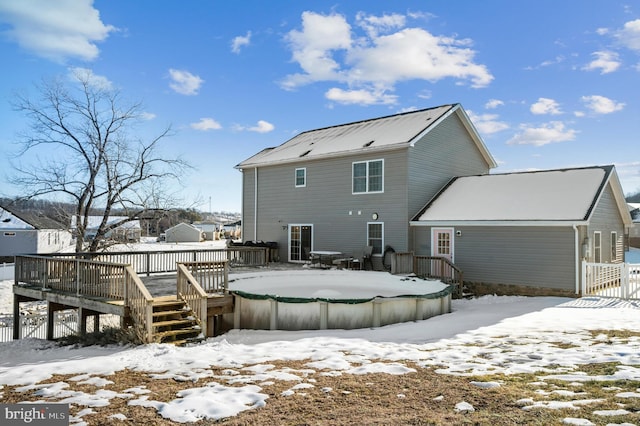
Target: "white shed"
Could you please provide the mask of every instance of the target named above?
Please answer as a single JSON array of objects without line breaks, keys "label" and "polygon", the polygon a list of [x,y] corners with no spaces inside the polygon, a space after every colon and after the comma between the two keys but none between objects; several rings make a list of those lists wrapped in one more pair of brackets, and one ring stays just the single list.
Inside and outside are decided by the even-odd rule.
[{"label": "white shed", "polygon": [[165,242],[199,242],[203,240],[202,232],[197,228],[190,224],[184,223],[180,223],[166,230],[165,235],[166,235]]}]

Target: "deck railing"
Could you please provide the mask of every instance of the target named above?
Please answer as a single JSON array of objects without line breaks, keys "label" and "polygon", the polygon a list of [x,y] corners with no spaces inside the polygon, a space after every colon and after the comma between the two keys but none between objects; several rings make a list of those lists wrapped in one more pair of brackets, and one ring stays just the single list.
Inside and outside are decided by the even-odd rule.
[{"label": "deck railing", "polygon": [[391,274],[404,274],[413,273],[417,276],[427,278],[439,279],[443,282],[448,284],[455,285],[456,289],[454,294],[458,297],[462,297],[463,281],[463,274],[461,270],[446,258],[442,257],[417,255],[412,252],[396,252],[392,254],[391,267]]},{"label": "deck railing", "polygon": [[177,266],[184,265],[200,286],[207,293],[228,293],[228,276],[229,270],[228,261],[214,261],[212,262],[183,262]]},{"label": "deck railing", "polygon": [[187,266],[183,264],[177,264],[177,296],[185,302],[193,312],[195,317],[199,324],[203,333],[206,333],[207,329],[207,304],[208,298],[207,293],[200,285],[189,270]]},{"label": "deck railing", "polygon": [[153,332],[152,328],[153,318],[153,298],[144,284],[135,272],[130,266],[126,266],[125,271],[125,291],[123,299],[125,306],[129,306],[129,314],[133,321],[133,325],[137,335],[141,342],[146,343],[151,343]]},{"label": "deck railing", "polygon": [[59,258],[77,258],[101,262],[124,264],[131,265],[136,273],[149,275],[153,273],[172,272],[177,271],[176,263],[197,262],[213,262],[228,261],[230,266],[265,266],[268,262],[268,248],[264,247],[231,246],[225,249],[148,251],[144,252],[137,251],[123,252],[63,253],[57,253],[48,256]]},{"label": "deck railing", "polygon": [[417,276],[431,278],[437,278],[446,283],[454,285],[456,288],[455,293],[457,297],[461,297],[463,288],[463,272],[449,260],[443,257],[429,256],[414,256],[414,272]]},{"label": "deck railing", "polygon": [[127,266],[122,264],[89,261],[78,259],[63,259],[40,256],[16,256],[15,281],[20,282],[47,290],[51,290],[88,297],[120,300],[124,300],[126,292],[125,270]]}]

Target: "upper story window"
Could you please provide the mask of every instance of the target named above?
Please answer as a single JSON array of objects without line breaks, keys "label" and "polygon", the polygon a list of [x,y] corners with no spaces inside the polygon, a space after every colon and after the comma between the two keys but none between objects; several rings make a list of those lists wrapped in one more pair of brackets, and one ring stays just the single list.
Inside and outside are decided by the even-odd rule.
[{"label": "upper story window", "polygon": [[297,168],[299,169],[295,169],[295,187],[305,187],[306,185],[306,168]]},{"label": "upper story window", "polygon": [[373,161],[357,162],[353,163],[352,175],[353,179],[352,184],[352,189],[353,193],[370,193],[383,192],[384,188],[384,160],[371,160]]}]

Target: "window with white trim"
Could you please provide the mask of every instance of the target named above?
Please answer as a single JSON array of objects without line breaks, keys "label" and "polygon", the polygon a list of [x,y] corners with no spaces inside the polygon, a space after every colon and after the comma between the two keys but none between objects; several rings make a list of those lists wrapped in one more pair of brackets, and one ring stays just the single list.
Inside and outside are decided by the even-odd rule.
[{"label": "window with white trim", "polygon": [[593,243],[594,251],[593,249],[594,262],[597,263],[601,263],[602,260],[601,255],[601,232],[599,231],[595,231],[594,234]]},{"label": "window with white trim", "polygon": [[384,191],[384,160],[380,159],[381,160],[375,160],[360,162],[354,162],[352,165],[352,193],[379,193]]},{"label": "window with white trim", "polygon": [[305,187],[306,185],[306,168],[299,168],[295,169],[295,187]]},{"label": "window with white trim", "polygon": [[613,231],[615,232],[611,232],[611,261],[613,262],[617,261],[617,232]]},{"label": "window with white trim", "polygon": [[372,254],[376,254],[380,255],[383,253],[384,237],[384,224],[380,222],[369,222],[367,225],[367,245],[373,247]]}]

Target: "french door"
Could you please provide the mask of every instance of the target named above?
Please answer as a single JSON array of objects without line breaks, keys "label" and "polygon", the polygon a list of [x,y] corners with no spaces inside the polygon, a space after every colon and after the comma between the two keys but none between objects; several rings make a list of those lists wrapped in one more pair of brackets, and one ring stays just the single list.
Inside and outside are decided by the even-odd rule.
[{"label": "french door", "polygon": [[310,259],[310,253],[313,249],[313,224],[291,224],[289,227],[289,262],[304,262]]}]

